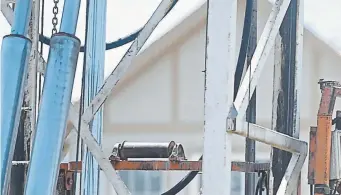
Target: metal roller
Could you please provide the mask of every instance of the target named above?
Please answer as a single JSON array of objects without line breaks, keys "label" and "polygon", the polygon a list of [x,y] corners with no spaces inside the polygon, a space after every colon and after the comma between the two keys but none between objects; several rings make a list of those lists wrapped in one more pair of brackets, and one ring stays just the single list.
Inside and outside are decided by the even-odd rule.
[{"label": "metal roller", "polygon": [[130,142],[124,141],[123,143],[119,143],[114,146],[111,159],[122,160],[126,160],[130,158],[160,158],[185,159],[185,156],[183,146],[180,144],[175,143],[174,141],[161,143],[141,142]]}]

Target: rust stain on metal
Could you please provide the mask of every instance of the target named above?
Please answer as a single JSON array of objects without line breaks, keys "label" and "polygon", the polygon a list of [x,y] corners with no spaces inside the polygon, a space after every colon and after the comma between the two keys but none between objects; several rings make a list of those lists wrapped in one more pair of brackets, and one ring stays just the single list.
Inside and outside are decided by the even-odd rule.
[{"label": "rust stain on metal", "polygon": [[323,89],[322,90],[322,95],[319,108],[318,115],[330,115],[330,105],[333,98],[332,99],[333,93],[333,89],[328,87]]},{"label": "rust stain on metal", "polygon": [[318,145],[318,147],[316,147],[316,157],[315,166],[315,183],[318,184],[324,184],[328,186],[329,186],[330,164],[331,142],[331,137],[332,117],[331,115],[329,116],[318,116],[317,127],[316,138],[316,142]]},{"label": "rust stain on metal", "polygon": [[[127,160],[116,161],[112,160],[111,163],[116,170],[137,170],[162,171],[160,170],[167,171],[202,171],[202,161],[163,161],[159,160],[145,161],[147,160],[141,161],[125,161]],[[231,171],[246,172],[250,172],[267,171],[271,168],[269,163],[264,163],[242,162],[232,162],[231,167]],[[71,162],[69,163],[61,163],[61,169],[73,172],[78,171],[76,172],[81,172],[82,168],[82,162],[75,163],[77,162]]]}]

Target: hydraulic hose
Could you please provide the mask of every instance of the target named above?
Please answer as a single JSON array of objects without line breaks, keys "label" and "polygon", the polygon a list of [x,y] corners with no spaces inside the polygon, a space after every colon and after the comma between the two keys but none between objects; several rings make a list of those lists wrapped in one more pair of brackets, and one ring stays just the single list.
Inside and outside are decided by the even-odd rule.
[{"label": "hydraulic hose", "polygon": [[[135,32],[128,35],[113,42],[106,43],[106,50],[109,50],[117,48],[127,44],[131,42],[136,39],[136,38],[139,34],[143,28],[143,27],[141,28]],[[44,44],[49,45],[50,45],[50,38],[47,37],[42,34],[40,34],[39,37],[39,41]],[[174,7],[178,1],[179,0],[175,0],[172,5],[168,12],[164,15],[167,16],[168,14]],[[84,52],[85,51],[84,46],[81,46],[80,48],[80,52]]]},{"label": "hydraulic hose", "polygon": [[[243,28],[243,32],[241,41],[241,45],[238,57],[237,65],[235,75],[234,97],[236,96],[241,80],[244,67],[245,59],[246,59],[247,49],[249,44],[249,40],[251,27],[252,12],[253,4],[253,0],[247,0],[246,5],[244,23]],[[198,173],[198,171],[193,171],[189,173],[185,176],[185,177],[169,190],[161,194],[162,195],[175,195],[185,188],[196,176]],[[203,156],[202,157],[201,155],[200,160],[202,160]]]},{"label": "hydraulic hose", "polygon": [[235,73],[234,92],[234,99],[235,99],[241,82],[242,76],[244,70],[244,66],[247,52],[249,43],[251,28],[252,13],[253,5],[253,0],[247,0],[246,5],[244,21],[243,32],[241,40],[241,44],[238,59]]}]

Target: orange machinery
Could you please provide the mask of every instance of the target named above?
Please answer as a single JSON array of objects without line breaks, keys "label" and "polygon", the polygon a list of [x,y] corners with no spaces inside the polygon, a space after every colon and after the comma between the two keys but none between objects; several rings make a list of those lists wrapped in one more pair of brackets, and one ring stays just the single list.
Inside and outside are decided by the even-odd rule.
[{"label": "orange machinery", "polygon": [[[341,86],[339,82],[331,81],[325,81],[321,80],[319,82],[322,95],[318,112],[317,121],[317,127],[311,127],[310,134],[309,159],[308,178],[308,182],[311,186],[311,194],[318,195],[323,195],[336,194],[336,192],[341,193],[341,189],[340,178],[334,178],[331,180],[331,173],[339,173],[341,168],[340,159],[340,144],[335,141],[341,142],[340,134],[340,130],[335,129],[336,134],[332,133],[332,125],[335,124],[338,128],[340,125],[340,116],[336,116],[335,120],[332,117],[336,100],[337,97],[341,97]],[[337,155],[331,158],[332,150],[332,138],[335,137],[334,151],[333,155]],[[332,167],[338,170],[331,170],[331,165],[333,165]],[[339,111],[337,115],[341,115]]]}]

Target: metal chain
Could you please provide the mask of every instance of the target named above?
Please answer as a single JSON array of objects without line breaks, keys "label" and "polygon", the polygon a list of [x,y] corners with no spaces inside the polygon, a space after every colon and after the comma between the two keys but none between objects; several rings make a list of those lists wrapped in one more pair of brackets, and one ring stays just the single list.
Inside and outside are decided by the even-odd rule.
[{"label": "metal chain", "polygon": [[52,24],[53,26],[52,31],[52,35],[56,33],[57,33],[57,29],[58,21],[57,15],[59,10],[58,11],[58,6],[59,0],[53,0],[54,2],[54,6],[52,12],[53,10],[54,17],[52,19]]}]

